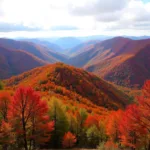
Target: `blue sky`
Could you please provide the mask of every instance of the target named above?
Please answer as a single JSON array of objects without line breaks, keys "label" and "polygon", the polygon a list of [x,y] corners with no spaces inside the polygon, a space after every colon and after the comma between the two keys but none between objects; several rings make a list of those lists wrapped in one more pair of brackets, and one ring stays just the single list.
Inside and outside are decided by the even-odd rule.
[{"label": "blue sky", "polygon": [[138,36],[150,34],[150,0],[0,0],[0,37],[41,37],[64,36],[77,36],[100,35],[134,35]]},{"label": "blue sky", "polygon": [[150,0],[143,0],[144,3],[146,3],[150,2]]}]

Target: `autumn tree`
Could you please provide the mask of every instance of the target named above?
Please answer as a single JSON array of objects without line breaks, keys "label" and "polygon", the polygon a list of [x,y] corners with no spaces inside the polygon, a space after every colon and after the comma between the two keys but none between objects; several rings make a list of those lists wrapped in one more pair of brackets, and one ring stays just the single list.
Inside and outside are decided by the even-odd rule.
[{"label": "autumn tree", "polygon": [[10,123],[9,125],[7,114],[8,116],[8,111],[11,100],[11,97],[9,93],[4,91],[1,91],[0,94],[0,144],[1,144],[3,149],[6,150],[7,150],[8,146],[8,143],[9,145],[12,141],[11,140],[12,137],[11,130],[12,129]]},{"label": "autumn tree", "polygon": [[143,92],[143,95],[138,97],[138,108],[140,116],[140,118],[136,118],[139,122],[140,125],[143,129],[144,127],[146,131],[143,135],[144,138],[145,136],[143,143],[143,144],[146,149],[150,149],[150,80],[146,81],[143,87],[142,94]]},{"label": "autumn tree", "polygon": [[15,139],[14,134],[13,134],[11,125],[7,122],[4,121],[4,119],[1,123],[0,128],[0,144],[2,145],[2,149],[5,150],[9,149],[8,148],[8,145],[10,145],[14,143]]},{"label": "autumn tree", "polygon": [[144,148],[147,150],[149,150],[150,148],[150,104],[150,81],[147,81],[144,86],[143,89],[143,95],[138,97],[138,102],[137,104],[133,104],[129,106],[128,107],[124,113],[124,114],[120,122],[119,128],[121,136],[120,135],[121,141],[122,143],[127,146],[133,148],[131,149],[142,148],[140,149]]},{"label": "autumn tree", "polygon": [[75,144],[77,140],[75,135],[70,132],[69,132],[65,133],[65,134],[63,138],[62,144],[64,148],[72,148]]},{"label": "autumn tree", "polygon": [[87,144],[86,141],[86,131],[84,127],[85,120],[87,119],[88,114],[86,109],[82,108],[80,108],[76,113],[77,128],[77,135],[76,133],[77,137],[77,142],[78,146],[83,146]]},{"label": "autumn tree", "polygon": [[[119,124],[119,128],[121,143],[124,145],[129,147],[133,149],[138,148],[140,142],[141,134],[143,131],[144,133],[144,128],[140,128],[142,127],[139,125],[140,116],[139,111],[137,105],[133,104],[135,105],[132,105],[128,106],[128,107],[124,113],[121,120]],[[139,118],[139,120],[135,119],[138,118]]]},{"label": "autumn tree", "polygon": [[99,131],[96,125],[92,125],[92,126],[88,128],[86,132],[87,138],[87,145],[92,148],[96,148],[96,147],[99,143],[100,139],[99,141],[100,134],[99,136]]},{"label": "autumn tree", "polygon": [[0,92],[0,112],[1,120],[4,120],[6,123],[8,121],[7,116],[8,111],[10,102],[11,102],[11,97],[9,93],[4,91]]},{"label": "autumn tree", "polygon": [[[45,142],[45,134],[46,134],[47,141],[48,140],[50,136],[50,133],[53,129],[53,122],[50,122],[47,116],[48,110],[48,106],[46,102],[46,101],[40,99],[40,95],[31,88],[27,88],[21,87],[17,89],[17,90],[13,97],[8,114],[10,120],[16,133],[19,138],[18,140],[22,141],[24,149],[26,150],[30,149],[34,149],[35,147],[34,148],[37,139],[39,141],[37,142],[43,141],[42,139],[43,137]],[[34,143],[32,144],[31,145],[31,140]],[[49,133],[48,136],[46,133]],[[40,141],[39,139],[40,137]]]},{"label": "autumn tree", "polygon": [[117,110],[119,111],[113,111],[109,114],[108,119],[106,126],[106,130],[108,137],[109,135],[109,140],[115,143],[118,142],[119,142],[119,129],[118,129],[121,118],[122,120],[123,111],[121,110]]},{"label": "autumn tree", "polygon": [[69,123],[68,121],[65,107],[61,101],[54,97],[51,100],[50,105],[50,109],[51,107],[49,114],[50,112],[50,116],[52,120],[53,120],[55,124],[54,125],[54,132],[53,130],[51,140],[50,142],[50,146],[51,144],[53,148],[57,148],[61,147],[62,139],[65,133],[68,132],[69,127]]}]

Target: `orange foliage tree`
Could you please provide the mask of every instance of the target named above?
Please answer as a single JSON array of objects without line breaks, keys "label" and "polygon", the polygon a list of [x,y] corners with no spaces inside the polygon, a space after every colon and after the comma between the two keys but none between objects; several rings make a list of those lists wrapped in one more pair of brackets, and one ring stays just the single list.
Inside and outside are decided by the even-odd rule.
[{"label": "orange foliage tree", "polygon": [[111,112],[109,116],[108,115],[108,120],[106,126],[106,130],[108,137],[109,135],[110,141],[115,142],[115,143],[119,141],[119,134],[118,125],[121,119],[122,119],[123,111],[121,110],[117,110],[119,111],[115,111]]},{"label": "orange foliage tree", "polygon": [[68,133],[64,133],[66,134],[64,135],[62,144],[64,148],[70,148],[74,146],[77,140],[75,135],[70,132],[66,132]]}]

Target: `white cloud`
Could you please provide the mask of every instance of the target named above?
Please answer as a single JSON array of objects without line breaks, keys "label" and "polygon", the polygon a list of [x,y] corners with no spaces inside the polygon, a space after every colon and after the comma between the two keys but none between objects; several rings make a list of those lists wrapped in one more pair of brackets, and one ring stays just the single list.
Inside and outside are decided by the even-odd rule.
[{"label": "white cloud", "polygon": [[100,13],[104,14],[102,13],[107,13],[119,11],[125,8],[126,6],[131,0],[87,0],[85,4],[80,6],[73,6],[71,10],[69,11],[72,13],[76,15],[85,15],[83,16],[90,15],[99,15]]},{"label": "white cloud", "polygon": [[[4,24],[10,24],[9,29],[11,28],[11,31],[17,31],[15,27],[22,25],[22,29],[20,26],[18,31],[23,30],[23,27],[27,27],[26,30],[31,29],[29,28],[41,29],[41,32],[37,32],[42,35],[46,34],[45,30],[52,35],[54,35],[54,32],[50,32],[51,30],[55,29],[55,35],[58,35],[57,29],[60,30],[65,29],[64,27],[68,27],[65,30],[72,29],[72,34],[76,35],[77,32],[81,34],[87,34],[85,33],[92,34],[116,34],[126,34],[131,33],[135,34],[138,29],[141,33],[139,34],[145,34],[145,30],[149,31],[150,25],[150,3],[145,3],[141,0],[4,0],[0,0],[0,22]],[[59,33],[64,35],[65,32],[59,32]],[[70,35],[71,31],[65,33]],[[17,34],[22,34],[19,32],[14,32]],[[7,27],[5,27],[5,31],[7,31]],[[74,30],[75,28],[80,31]],[[11,23],[12,27],[10,27]]]}]

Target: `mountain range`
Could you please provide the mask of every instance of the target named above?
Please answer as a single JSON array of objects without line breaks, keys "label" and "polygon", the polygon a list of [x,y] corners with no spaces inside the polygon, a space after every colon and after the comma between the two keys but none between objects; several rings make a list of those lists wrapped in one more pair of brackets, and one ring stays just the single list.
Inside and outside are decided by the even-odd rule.
[{"label": "mountain range", "polygon": [[[47,41],[47,42],[35,39],[22,41],[18,40],[7,39],[1,38],[0,41],[0,72],[1,70],[0,79],[11,77],[12,75],[16,75],[26,71],[49,63],[62,62],[72,65],[76,67],[82,68],[97,75],[98,76],[108,81],[113,82],[118,85],[134,88],[140,88],[144,85],[145,80],[150,79],[150,39],[133,40],[133,39],[122,37],[116,37],[111,39],[103,40],[91,40],[85,42],[78,40],[80,44],[74,47],[67,50],[66,55],[62,54],[61,48],[55,44]],[[74,40],[73,38],[70,39]],[[67,40],[67,38],[64,39]]]},{"label": "mountain range", "polygon": [[[144,84],[145,80],[150,78],[150,64],[149,66],[150,60],[150,39],[140,40],[132,40],[128,38],[118,37],[115,38],[96,43],[93,47],[90,48],[86,51],[75,56],[70,58],[67,63],[71,64],[77,67],[81,67],[88,71],[92,72],[101,77],[109,81],[116,83],[116,84],[125,86],[130,87],[140,87]],[[87,47],[84,48],[87,49]]]}]

